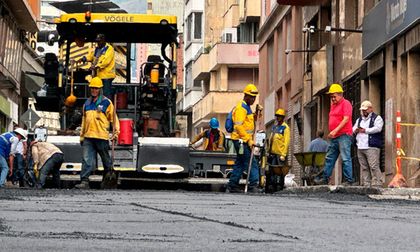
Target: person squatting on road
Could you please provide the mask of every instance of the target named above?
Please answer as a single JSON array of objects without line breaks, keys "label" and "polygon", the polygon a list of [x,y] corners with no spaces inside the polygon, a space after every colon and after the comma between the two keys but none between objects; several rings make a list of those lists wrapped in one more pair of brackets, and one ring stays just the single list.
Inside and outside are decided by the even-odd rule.
[{"label": "person squatting on road", "polygon": [[[11,132],[7,132],[0,135],[0,188],[4,187],[6,180],[8,175],[11,176],[13,172],[14,156],[16,154],[19,141],[27,139],[27,131],[21,128],[17,128]],[[8,161],[7,163],[6,158]]]},{"label": "person squatting on road", "polygon": [[[234,125],[234,129],[231,136],[237,155],[227,187],[226,192],[242,192],[239,188],[239,182],[244,171],[248,169],[249,161],[250,163],[251,152],[253,149],[253,137],[255,125],[255,115],[252,111],[251,107],[254,103],[258,94],[258,88],[253,84],[248,84],[243,91],[244,97],[232,111],[232,118]],[[258,164],[254,157],[252,161],[251,171],[249,175],[249,192],[258,192],[259,174]]]},{"label": "person squatting on road", "polygon": [[194,138],[194,139],[191,143],[192,145],[204,138],[203,144],[203,148],[204,150],[213,151],[224,151],[224,146],[225,136],[223,132],[219,129],[219,121],[214,117],[210,120],[209,124],[210,128],[204,131]]},{"label": "person squatting on road", "polygon": [[33,167],[34,171],[38,171],[35,173],[38,174],[38,183],[39,187],[44,188],[45,186],[46,179],[49,174],[52,174],[54,187],[56,188],[60,188],[60,169],[62,164],[64,160],[64,155],[60,149],[51,143],[35,141],[31,143],[31,150],[33,163]]},{"label": "person squatting on road", "polygon": [[276,111],[275,115],[277,124],[273,126],[271,134],[269,140],[269,154],[268,161],[270,165],[277,166],[284,166],[287,159],[288,150],[290,142],[290,129],[288,125],[283,121],[286,115],[285,110],[280,108]]},{"label": "person squatting on road", "polygon": [[382,176],[380,169],[380,149],[383,143],[382,134],[382,130],[384,123],[380,115],[373,112],[373,108],[371,102],[366,100],[360,106],[361,116],[356,121],[353,127],[353,131],[356,135],[357,147],[357,153],[359,164],[360,164],[362,185],[369,187],[382,187],[383,183]]},{"label": "person squatting on road", "polygon": [[114,48],[110,44],[106,43],[106,39],[104,34],[98,34],[96,38],[97,46],[94,51],[92,51],[86,56],[82,57],[78,62],[92,62],[91,70],[97,74],[91,77],[98,76],[102,81],[104,86],[103,91],[103,95],[107,97],[112,99],[113,92],[112,89],[112,81],[116,78],[115,67],[115,63],[114,54],[115,56]]},{"label": "person squatting on road", "polygon": [[89,189],[89,176],[90,176],[94,166],[97,154],[100,155],[104,168],[103,178],[111,169],[113,164],[109,152],[109,130],[111,125],[115,127],[113,136],[111,136],[112,140],[117,139],[120,129],[119,122],[116,114],[114,122],[114,106],[110,99],[101,94],[101,90],[103,86],[102,80],[95,76],[91,81],[89,85],[91,97],[87,99],[83,107],[83,116],[80,137],[80,141],[83,151],[82,170],[80,175],[81,183],[75,187],[81,189]]},{"label": "person squatting on road", "polygon": [[317,184],[328,184],[338,156],[341,155],[343,166],[343,174],[345,181],[342,185],[350,185],[353,183],[351,150],[352,142],[352,106],[350,102],[343,97],[343,90],[340,84],[332,84],[329,89],[328,95],[329,94],[331,101],[331,105],[329,115],[329,132],[328,136],[331,140],[326,156],[324,171],[324,180]]}]

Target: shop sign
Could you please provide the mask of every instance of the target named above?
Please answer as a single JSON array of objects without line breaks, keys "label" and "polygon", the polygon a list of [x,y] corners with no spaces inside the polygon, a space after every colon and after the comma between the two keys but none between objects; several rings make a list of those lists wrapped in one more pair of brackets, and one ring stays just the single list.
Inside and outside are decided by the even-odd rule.
[{"label": "shop sign", "polygon": [[402,34],[420,21],[420,1],[416,0],[382,0],[364,17],[363,24],[363,40],[362,44],[363,52],[363,59],[368,59],[375,53],[388,43]]},{"label": "shop sign", "polygon": [[10,104],[7,98],[3,97],[4,96],[0,95],[0,112],[4,114],[10,118],[11,111]]}]

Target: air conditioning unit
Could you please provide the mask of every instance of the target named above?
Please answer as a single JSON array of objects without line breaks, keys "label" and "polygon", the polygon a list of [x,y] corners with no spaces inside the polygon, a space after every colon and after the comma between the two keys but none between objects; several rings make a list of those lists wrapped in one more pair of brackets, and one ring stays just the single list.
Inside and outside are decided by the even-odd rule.
[{"label": "air conditioning unit", "polygon": [[225,43],[237,43],[237,29],[235,28],[226,28],[223,30],[222,37],[222,42]]}]

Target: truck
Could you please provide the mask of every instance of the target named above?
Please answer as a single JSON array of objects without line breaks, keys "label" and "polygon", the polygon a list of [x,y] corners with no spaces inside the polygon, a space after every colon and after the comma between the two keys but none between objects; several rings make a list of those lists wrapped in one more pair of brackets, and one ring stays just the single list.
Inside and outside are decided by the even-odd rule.
[{"label": "truck", "polygon": [[[54,143],[64,152],[65,160],[61,168],[61,174],[76,175],[81,169],[82,151],[77,130],[81,122],[82,106],[90,94],[85,77],[90,74],[89,63],[78,66],[72,63],[84,55],[78,52],[78,46],[94,42],[97,34],[104,34],[108,43],[123,48],[116,62],[117,67],[124,78],[122,82],[115,79],[112,86],[116,92],[116,107],[121,126],[121,133],[114,153],[114,169],[118,172],[121,179],[177,179],[186,180],[196,177],[207,178],[211,177],[226,178],[235,160],[235,154],[224,152],[209,152],[192,150],[189,145],[189,139],[177,137],[175,127],[177,85],[177,55],[178,39],[177,16],[146,14],[98,13],[81,13],[65,14],[54,20],[57,27],[59,50],[59,55],[49,54],[45,55],[45,85],[41,91],[34,93],[36,101],[35,108],[40,111],[60,112],[62,129],[57,136],[48,136],[48,141]],[[131,52],[133,44],[155,44],[160,46],[160,54],[148,55],[146,60],[139,63],[140,79],[135,83],[131,82]],[[76,97],[74,103],[70,105],[66,104],[66,98],[74,94]],[[98,158],[96,174],[101,174],[103,167]]]}]

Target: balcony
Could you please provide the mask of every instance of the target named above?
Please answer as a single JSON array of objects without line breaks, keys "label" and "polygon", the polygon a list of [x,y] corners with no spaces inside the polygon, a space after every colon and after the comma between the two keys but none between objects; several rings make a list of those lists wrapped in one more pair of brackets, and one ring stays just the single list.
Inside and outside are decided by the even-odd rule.
[{"label": "balcony", "polygon": [[231,110],[238,102],[239,100],[243,98],[243,93],[236,91],[232,92],[226,91],[211,91],[197,103],[193,106],[193,123],[195,124],[200,122],[200,120],[208,120],[217,114],[228,114]]},{"label": "balcony", "polygon": [[197,81],[207,79],[210,77],[209,68],[209,54],[202,53],[195,61],[192,67],[192,77],[194,81]]},{"label": "balcony", "polygon": [[[17,21],[19,26],[27,31],[36,32],[38,31],[37,23],[36,22],[37,16],[35,16],[39,13],[34,13],[34,10],[32,10],[31,5],[25,0],[6,0],[6,4],[8,5],[15,17]],[[35,12],[39,12],[36,9]]]},{"label": "balcony", "polygon": [[256,22],[259,20],[261,11],[261,2],[258,0],[243,0],[245,1],[240,1],[240,19],[246,22]]},{"label": "balcony", "polygon": [[258,67],[259,61],[258,44],[251,44],[229,43],[217,43],[212,49],[209,54],[209,67],[208,72],[215,71],[220,68],[221,65],[226,65],[238,67]]},{"label": "balcony", "polygon": [[231,28],[239,26],[240,22],[239,21],[239,6],[236,4],[232,4],[228,10],[225,13],[223,17],[223,21],[224,25],[223,27],[227,28]]}]

